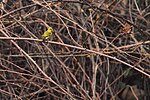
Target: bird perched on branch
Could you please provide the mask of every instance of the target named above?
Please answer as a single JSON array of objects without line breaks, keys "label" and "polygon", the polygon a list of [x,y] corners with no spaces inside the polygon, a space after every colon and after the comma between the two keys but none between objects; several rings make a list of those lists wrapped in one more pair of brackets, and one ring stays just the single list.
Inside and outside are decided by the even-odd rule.
[{"label": "bird perched on branch", "polygon": [[53,28],[51,27],[49,27],[47,31],[45,31],[42,35],[42,39],[45,40],[49,39],[53,32]]}]

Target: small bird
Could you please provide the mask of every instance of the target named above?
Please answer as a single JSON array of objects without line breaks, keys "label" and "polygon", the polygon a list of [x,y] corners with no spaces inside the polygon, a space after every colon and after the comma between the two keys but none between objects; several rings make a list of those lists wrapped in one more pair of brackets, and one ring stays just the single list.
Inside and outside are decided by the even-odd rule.
[{"label": "small bird", "polygon": [[47,31],[45,31],[42,35],[42,39],[45,40],[49,39],[53,32],[53,28],[51,27],[49,27]]}]

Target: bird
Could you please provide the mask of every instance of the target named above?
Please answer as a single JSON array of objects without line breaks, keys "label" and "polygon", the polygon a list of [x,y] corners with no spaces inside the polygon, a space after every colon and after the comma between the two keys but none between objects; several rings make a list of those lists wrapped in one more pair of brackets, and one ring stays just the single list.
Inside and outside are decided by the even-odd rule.
[{"label": "bird", "polygon": [[42,39],[45,40],[49,39],[53,32],[53,28],[51,27],[49,27],[47,31],[45,31],[42,35]]}]

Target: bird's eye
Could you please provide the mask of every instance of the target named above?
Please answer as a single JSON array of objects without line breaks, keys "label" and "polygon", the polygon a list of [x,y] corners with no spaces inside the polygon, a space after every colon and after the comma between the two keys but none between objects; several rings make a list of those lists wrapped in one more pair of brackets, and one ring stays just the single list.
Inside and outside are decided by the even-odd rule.
[{"label": "bird's eye", "polygon": [[51,26],[49,29],[50,30],[52,30]]}]

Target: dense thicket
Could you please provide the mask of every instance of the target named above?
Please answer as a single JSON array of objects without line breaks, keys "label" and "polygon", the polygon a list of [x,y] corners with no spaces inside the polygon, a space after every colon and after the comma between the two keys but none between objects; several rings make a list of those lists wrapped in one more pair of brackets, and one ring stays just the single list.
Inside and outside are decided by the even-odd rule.
[{"label": "dense thicket", "polygon": [[[150,100],[150,95],[150,51],[150,0],[57,0],[3,0],[0,5],[0,73],[0,99],[3,100],[24,100],[28,99],[39,100],[76,100],[101,100],[135,100],[138,98],[142,100]],[[42,41],[42,34],[46,31],[49,26],[53,28],[54,32],[48,40]]]}]

